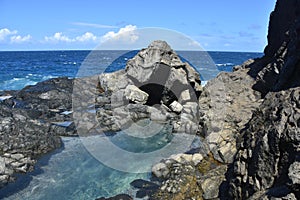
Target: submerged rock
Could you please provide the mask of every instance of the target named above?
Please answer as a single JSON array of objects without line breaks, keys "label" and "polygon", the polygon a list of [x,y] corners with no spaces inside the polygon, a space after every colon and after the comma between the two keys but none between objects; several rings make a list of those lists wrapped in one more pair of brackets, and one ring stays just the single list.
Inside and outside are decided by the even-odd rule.
[{"label": "submerged rock", "polygon": [[133,200],[133,198],[127,194],[119,194],[117,195],[112,197],[106,198],[104,197],[98,198],[95,200]]}]

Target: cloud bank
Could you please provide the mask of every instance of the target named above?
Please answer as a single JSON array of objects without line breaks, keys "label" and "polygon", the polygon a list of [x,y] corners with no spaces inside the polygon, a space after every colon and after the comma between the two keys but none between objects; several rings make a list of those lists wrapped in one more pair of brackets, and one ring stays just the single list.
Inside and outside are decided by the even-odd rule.
[{"label": "cloud bank", "polygon": [[0,29],[0,42],[3,43],[8,43],[6,42],[15,43],[21,43],[30,41],[32,38],[32,36],[28,34],[28,35],[25,36],[17,35],[18,31],[16,30],[10,30],[7,28],[2,28],[4,29]]},{"label": "cloud bank", "polygon": [[98,37],[93,34],[94,33],[88,32],[87,32],[82,35],[78,36],[74,38],[71,38],[65,35],[64,36],[62,32],[57,32],[52,36],[45,36],[44,38],[45,42],[52,42],[56,43],[61,42],[73,43],[80,42],[96,42],[98,41]]}]

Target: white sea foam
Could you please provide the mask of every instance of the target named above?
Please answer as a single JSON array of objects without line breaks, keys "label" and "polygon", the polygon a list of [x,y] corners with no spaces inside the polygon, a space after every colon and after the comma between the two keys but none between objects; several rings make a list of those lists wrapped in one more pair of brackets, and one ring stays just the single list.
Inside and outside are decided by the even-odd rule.
[{"label": "white sea foam", "polygon": [[30,85],[34,85],[41,81],[44,81],[52,78],[56,78],[56,76],[45,76],[34,74],[29,74],[23,78],[16,77],[12,79],[4,81],[1,85],[0,83],[0,90],[18,90],[23,88],[26,86]]},{"label": "white sea foam", "polygon": [[4,100],[12,98],[13,97],[9,95],[7,96],[0,96],[0,101],[4,101]]},{"label": "white sea foam", "polygon": [[201,85],[204,86],[207,84],[207,81],[201,81]]},{"label": "white sea foam", "polygon": [[219,64],[217,64],[215,65],[219,67],[224,66],[231,66],[235,64],[232,63],[223,63]]}]

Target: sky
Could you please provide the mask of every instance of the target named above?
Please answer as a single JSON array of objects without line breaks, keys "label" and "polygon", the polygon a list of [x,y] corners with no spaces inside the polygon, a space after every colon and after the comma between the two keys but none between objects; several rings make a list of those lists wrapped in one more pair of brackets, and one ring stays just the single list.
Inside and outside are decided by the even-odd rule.
[{"label": "sky", "polygon": [[[275,5],[275,0],[183,0],[153,0],[149,1],[135,0],[118,1],[113,0],[10,0],[0,0],[0,51],[13,50],[64,50],[93,49],[102,44],[109,46],[110,42],[121,41],[119,48],[124,48],[121,44],[126,42],[132,44],[138,40],[139,35],[135,31],[155,26],[155,30],[164,29],[184,35],[196,43],[201,45],[204,50],[213,51],[233,51],[262,52],[267,42],[267,32],[269,16]],[[162,33],[158,32],[157,37]]]}]

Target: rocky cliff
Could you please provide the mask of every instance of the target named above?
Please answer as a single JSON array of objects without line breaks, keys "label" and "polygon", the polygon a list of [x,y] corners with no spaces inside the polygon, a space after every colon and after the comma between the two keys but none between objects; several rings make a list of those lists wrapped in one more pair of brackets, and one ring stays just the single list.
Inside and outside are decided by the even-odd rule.
[{"label": "rocky cliff", "polygon": [[264,51],[265,55],[250,65],[245,66],[250,68],[249,74],[256,79],[256,83],[253,88],[261,92],[263,96],[270,91],[278,91],[294,87],[300,86],[300,82],[299,78],[300,74],[299,59],[299,43],[300,25],[299,21],[300,17],[300,4],[298,0],[290,0],[288,1],[278,0],[275,7],[274,11],[271,13],[270,18],[268,34],[268,44]]},{"label": "rocky cliff", "polygon": [[[243,65],[235,67],[233,73],[221,73],[204,87],[199,99],[201,118],[200,122],[204,139],[211,153],[200,162],[193,169],[194,176],[184,172],[174,175],[174,171],[180,171],[179,166],[169,168],[171,176],[163,181],[160,190],[153,196],[163,199],[183,199],[187,198],[202,199],[300,199],[299,183],[300,179],[300,122],[299,96],[300,88],[300,68],[299,64],[300,52],[299,40],[300,1],[296,0],[287,1],[278,0],[274,10],[271,14],[268,35],[268,44],[265,49],[263,57],[246,61]],[[188,184],[191,192],[186,194],[186,190],[178,189],[173,191],[171,185],[177,185],[174,180],[184,180],[183,189]],[[180,165],[184,169],[191,169],[190,165]],[[171,188],[170,192],[164,188]]]},{"label": "rocky cliff", "polygon": [[250,69],[248,74],[256,79],[253,88],[261,93],[264,98],[262,104],[255,111],[244,129],[240,131],[241,137],[238,143],[238,149],[232,169],[234,173],[228,177],[230,183],[229,196],[235,199],[244,199],[248,198],[257,199],[300,199],[299,182],[300,178],[299,174],[300,148],[300,112],[299,108],[300,76],[300,48],[299,44],[300,36],[300,26],[299,22],[300,18],[300,1],[294,0],[288,1],[278,0],[276,4],[275,10],[271,13],[268,36],[268,44],[265,49],[265,55],[249,65],[243,67]]}]

